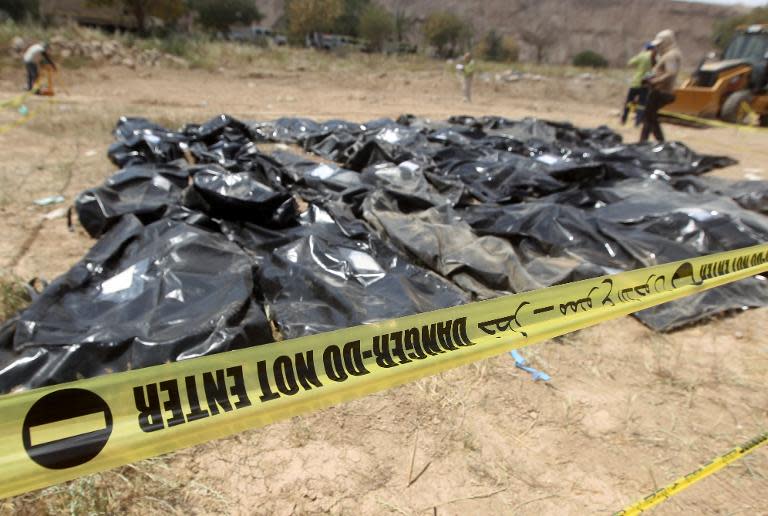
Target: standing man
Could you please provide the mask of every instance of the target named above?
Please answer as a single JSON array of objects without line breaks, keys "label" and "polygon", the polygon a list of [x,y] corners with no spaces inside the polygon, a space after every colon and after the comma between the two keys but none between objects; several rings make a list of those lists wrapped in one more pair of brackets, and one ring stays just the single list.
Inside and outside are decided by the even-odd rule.
[{"label": "standing man", "polygon": [[38,78],[39,72],[39,65],[42,63],[49,64],[56,71],[56,67],[52,60],[48,54],[49,44],[46,42],[31,45],[24,53],[23,58],[27,74],[27,90],[32,91]]},{"label": "standing man", "polygon": [[457,72],[458,72],[462,81],[463,100],[468,103],[471,102],[471,88],[476,66],[474,61],[470,52],[467,52],[463,57],[460,63],[456,65]]},{"label": "standing man", "polygon": [[682,62],[682,55],[677,45],[673,31],[668,29],[659,32],[652,43],[657,51],[657,61],[652,71],[652,75],[645,81],[650,89],[645,112],[645,117],[640,137],[640,143],[647,142],[651,133],[660,142],[664,142],[664,136],[658,118],[658,111],[664,106],[674,101],[675,97],[674,93],[677,76],[680,70]]},{"label": "standing man", "polygon": [[643,119],[644,112],[648,94],[648,89],[643,84],[643,80],[652,70],[654,63],[654,47],[650,42],[645,44],[644,49],[627,62],[627,66],[635,67],[635,73],[630,84],[621,119],[622,126],[625,124],[630,110],[630,105],[634,103],[636,107],[635,126],[639,126]]}]

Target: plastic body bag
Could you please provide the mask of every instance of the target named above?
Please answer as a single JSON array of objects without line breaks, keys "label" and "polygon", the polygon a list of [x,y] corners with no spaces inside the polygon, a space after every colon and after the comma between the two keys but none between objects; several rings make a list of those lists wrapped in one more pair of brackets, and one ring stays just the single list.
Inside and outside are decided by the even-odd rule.
[{"label": "plastic body bag", "polygon": [[[700,155],[682,144],[623,145],[620,136],[606,127],[587,129],[541,120],[459,116],[437,122],[409,115],[363,122],[285,118],[270,122],[244,122],[223,115],[173,131],[141,118],[120,118],[108,156],[120,169],[102,185],[84,191],[75,202],[81,223],[98,241],[84,259],[55,281],[32,304],[0,328],[0,390],[5,392],[192,357],[384,319],[764,242],[768,240],[768,183],[759,181],[736,183],[700,175],[733,162],[729,157]],[[768,305],[768,282],[759,276],[635,314],[653,329],[667,331],[732,309]],[[263,153],[258,145],[265,142],[293,144],[304,151]]]}]

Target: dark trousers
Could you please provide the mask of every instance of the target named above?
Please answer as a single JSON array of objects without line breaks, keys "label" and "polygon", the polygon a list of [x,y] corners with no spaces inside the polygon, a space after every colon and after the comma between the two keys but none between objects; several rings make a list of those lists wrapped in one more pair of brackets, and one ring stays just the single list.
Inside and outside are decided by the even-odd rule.
[{"label": "dark trousers", "polygon": [[621,123],[625,124],[628,116],[630,103],[636,103],[635,126],[639,126],[643,122],[645,108],[647,101],[648,93],[648,89],[644,87],[634,87],[629,88],[626,100],[625,100],[623,112],[621,118]]},{"label": "dark trousers", "polygon": [[672,94],[658,91],[659,90],[651,90],[649,94],[646,105],[643,125],[640,138],[641,143],[648,141],[651,132],[658,142],[664,142],[664,136],[658,118],[658,111],[666,105],[674,101],[676,97]]},{"label": "dark trousers", "polygon": [[27,90],[30,91],[32,90],[38,77],[38,67],[36,63],[25,62],[25,64],[27,75]]}]

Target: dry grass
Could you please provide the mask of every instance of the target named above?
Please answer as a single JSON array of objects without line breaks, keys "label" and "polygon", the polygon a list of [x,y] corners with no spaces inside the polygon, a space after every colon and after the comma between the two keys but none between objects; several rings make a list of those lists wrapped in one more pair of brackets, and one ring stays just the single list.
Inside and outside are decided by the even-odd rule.
[{"label": "dry grass", "polygon": [[12,316],[29,304],[31,300],[29,295],[21,279],[12,274],[0,272],[0,324],[4,321]]},{"label": "dry grass", "polygon": [[[109,471],[88,476],[48,488],[12,498],[0,503],[0,515],[13,514],[20,516],[69,514],[74,515],[129,514],[189,514],[202,511],[226,511],[227,502],[219,493],[201,484],[190,481],[168,466],[168,458],[161,457],[114,469]],[[195,498],[210,500],[210,505],[206,507],[190,503],[190,495],[199,495]]]}]

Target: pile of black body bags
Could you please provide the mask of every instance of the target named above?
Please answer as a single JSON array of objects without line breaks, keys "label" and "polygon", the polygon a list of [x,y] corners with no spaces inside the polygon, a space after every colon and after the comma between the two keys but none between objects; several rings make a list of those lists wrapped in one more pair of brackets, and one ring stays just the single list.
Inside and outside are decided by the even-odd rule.
[{"label": "pile of black body bags", "polygon": [[[225,115],[172,132],[145,119],[122,118],[108,156],[120,169],[101,186],[80,193],[75,205],[81,224],[98,242],[69,272],[52,282],[30,306],[0,328],[0,393],[226,351],[360,324],[761,243],[768,241],[768,181],[729,182],[701,174],[734,163],[729,158],[699,155],[680,143],[627,145],[609,128],[580,129],[568,124],[526,119],[454,117],[442,123],[408,116],[359,124],[340,120],[281,119],[267,123],[244,123]],[[667,331],[728,310],[768,304],[766,278],[756,277],[638,313],[636,317],[654,330]]]}]

